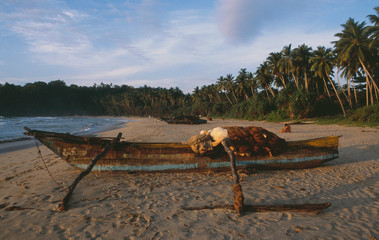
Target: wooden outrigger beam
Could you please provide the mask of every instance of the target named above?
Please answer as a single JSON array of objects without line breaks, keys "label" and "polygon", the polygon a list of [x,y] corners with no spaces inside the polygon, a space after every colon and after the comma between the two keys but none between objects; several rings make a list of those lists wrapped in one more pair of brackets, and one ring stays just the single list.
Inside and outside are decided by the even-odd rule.
[{"label": "wooden outrigger beam", "polygon": [[222,145],[223,145],[225,150],[228,154],[230,158],[232,175],[233,175],[234,183],[233,189],[235,201],[234,204],[234,208],[236,212],[239,216],[241,216],[243,211],[244,205],[243,200],[244,202],[244,198],[242,192],[242,188],[239,181],[239,177],[236,166],[236,161],[234,152],[232,151],[230,147],[231,143],[230,144],[230,139],[226,138],[221,141]]},{"label": "wooden outrigger beam", "polygon": [[234,181],[234,185],[233,189],[235,201],[233,205],[218,205],[214,206],[192,207],[183,207],[182,210],[189,210],[220,209],[234,209],[236,213],[240,216],[245,212],[280,212],[284,211],[297,212],[308,214],[318,214],[332,205],[329,202],[317,204],[295,204],[273,205],[244,205],[244,197],[242,193],[242,188],[239,181],[239,177],[238,173],[236,169],[236,162],[234,153],[230,147],[231,144],[229,139],[225,139],[221,141],[221,142],[225,150],[228,154],[230,158],[231,165],[231,169]]},{"label": "wooden outrigger beam", "polygon": [[99,160],[112,148],[115,143],[120,141],[122,133],[119,133],[116,139],[108,144],[103,150],[103,151],[96,156],[91,162],[88,166],[87,169],[80,173],[73,183],[73,184],[69,186],[68,191],[65,197],[63,198],[62,203],[57,210],[62,212],[67,210],[67,206],[70,198],[77,184],[78,184],[80,180],[90,173],[92,169]]},{"label": "wooden outrigger beam", "polygon": [[[315,215],[320,213],[324,210],[331,206],[331,203],[327,202],[326,203],[310,204],[307,203],[303,204],[293,204],[271,205],[244,205],[243,209],[245,213],[246,212],[297,212],[307,214]],[[182,207],[183,210],[205,210],[224,209],[228,209],[233,210],[235,206],[231,205],[216,205],[212,206],[192,207]]]}]

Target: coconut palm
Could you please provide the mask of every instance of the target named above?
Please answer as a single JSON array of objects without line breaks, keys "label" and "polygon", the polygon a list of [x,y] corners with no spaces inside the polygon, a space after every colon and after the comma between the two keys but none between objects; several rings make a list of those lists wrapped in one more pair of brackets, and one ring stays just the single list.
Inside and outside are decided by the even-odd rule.
[{"label": "coconut palm", "polygon": [[367,29],[367,30],[371,35],[370,37],[371,41],[369,46],[372,48],[376,49],[378,54],[379,48],[379,7],[375,7],[377,8],[374,8],[376,12],[376,15],[368,15],[367,17],[369,18],[370,22],[374,24],[373,26],[369,26]]},{"label": "coconut palm", "polygon": [[[351,17],[346,23],[341,25],[345,29],[341,32],[334,35],[340,39],[333,42],[335,46],[336,51],[338,55],[337,61],[338,65],[344,68],[351,68],[350,73],[354,76],[359,70],[365,73],[366,79],[366,105],[369,105],[369,97],[370,95],[371,104],[374,104],[373,95],[372,89],[374,91],[378,101],[378,94],[379,90],[368,69],[368,68],[373,66],[373,63],[369,61],[372,60],[372,55],[369,48],[370,42],[370,34],[365,25],[365,22],[360,23],[355,21]],[[356,64],[359,64],[359,69],[358,69]]]},{"label": "coconut palm", "polygon": [[247,81],[248,83],[247,87],[249,87],[251,92],[251,96],[254,97],[254,96],[257,91],[258,84],[256,79],[254,77],[253,73],[249,72],[247,76]]},{"label": "coconut palm", "polygon": [[312,54],[312,48],[307,46],[306,44],[302,44],[293,50],[293,57],[296,63],[295,65],[297,65],[299,69],[299,72],[303,75],[304,79],[304,84],[307,94],[308,92],[308,88],[309,82],[307,73],[309,70],[309,59],[311,58]]},{"label": "coconut palm", "polygon": [[290,44],[287,46],[283,47],[282,52],[281,50],[282,58],[279,63],[281,71],[282,72],[286,75],[288,79],[292,79],[291,78],[290,76],[292,76],[293,79],[297,88],[299,89],[299,86],[297,78],[295,76],[295,65],[293,57],[293,52],[291,49],[291,44]]},{"label": "coconut palm", "polygon": [[248,73],[246,69],[247,68],[242,68],[239,72],[239,74],[236,79],[236,91],[239,96],[243,96],[247,101],[249,98],[249,97],[247,94],[246,90],[248,87]]},{"label": "coconut palm", "polygon": [[201,100],[201,92],[199,87],[197,86],[196,86],[192,93],[191,98],[192,96],[192,104],[194,104],[199,101]]},{"label": "coconut palm", "polygon": [[313,53],[313,57],[311,57],[309,61],[311,65],[311,71],[314,71],[315,75],[323,79],[325,86],[326,90],[327,89],[327,85],[325,79],[325,77],[327,77],[332,86],[337,97],[344,115],[345,117],[346,115],[345,110],[334,84],[330,77],[331,73],[332,75],[333,67],[334,55],[332,49],[323,47],[318,47]]},{"label": "coconut palm", "polygon": [[220,102],[220,97],[218,93],[219,93],[218,88],[216,84],[212,84],[207,86],[206,86],[205,90],[210,100],[210,102],[211,102],[215,103]]},{"label": "coconut palm", "polygon": [[[342,64],[337,61],[337,64],[338,72],[342,71],[341,72],[341,77],[345,77],[343,78],[347,79],[347,86],[348,98],[347,96],[350,106],[351,107],[352,107],[351,94],[351,85],[353,88],[355,100],[355,103],[358,104],[358,100],[356,90],[355,84],[351,84],[352,82],[358,82],[357,77],[356,77],[359,72],[359,63],[351,61],[347,62],[346,63],[346,67],[341,67]],[[340,74],[337,74],[337,78],[339,75]]]},{"label": "coconut palm", "polygon": [[236,94],[234,88],[235,88],[234,83],[234,76],[231,74],[227,74],[225,79],[228,92],[231,92],[236,102],[237,104],[238,102],[238,98],[237,100]]},{"label": "coconut palm", "polygon": [[[379,72],[379,22],[379,7],[375,7],[377,8],[374,8],[376,12],[376,15],[368,15],[367,17],[369,18],[370,22],[374,24],[375,25],[367,27],[367,30],[370,35],[370,42],[369,47],[373,55],[372,59],[373,64],[372,68],[374,69],[373,72],[376,71],[375,75],[378,76]],[[378,77],[376,77],[376,83],[378,83]]]},{"label": "coconut palm", "polygon": [[269,54],[269,57],[267,57],[269,68],[271,72],[275,77],[275,85],[278,87],[284,87],[285,89],[286,85],[285,78],[284,79],[283,73],[280,67],[280,62],[282,58],[282,54],[279,52],[274,52]]},{"label": "coconut palm", "polygon": [[268,92],[269,93],[274,97],[275,97],[275,94],[271,87],[271,84],[273,80],[273,78],[269,70],[269,65],[267,61],[263,62],[265,63],[260,64],[260,65],[255,73],[255,78],[257,81],[259,86],[266,91],[267,98],[270,99]]},{"label": "coconut palm", "polygon": [[228,88],[227,85],[226,79],[222,76],[221,75],[218,79],[217,84],[220,91],[224,93],[226,97],[232,106],[233,106],[233,103],[229,97],[227,93]]}]

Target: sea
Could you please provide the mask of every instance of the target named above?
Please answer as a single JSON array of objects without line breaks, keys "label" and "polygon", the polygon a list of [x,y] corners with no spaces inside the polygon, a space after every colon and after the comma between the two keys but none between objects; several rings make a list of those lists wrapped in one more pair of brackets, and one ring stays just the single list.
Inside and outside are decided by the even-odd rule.
[{"label": "sea", "polygon": [[58,132],[61,133],[69,133],[75,135],[90,135],[98,132],[115,129],[132,120],[126,117],[98,117],[82,116],[60,117],[4,117],[0,116],[0,143],[19,141],[30,139],[30,137],[23,135],[25,126],[31,129],[37,130]]}]

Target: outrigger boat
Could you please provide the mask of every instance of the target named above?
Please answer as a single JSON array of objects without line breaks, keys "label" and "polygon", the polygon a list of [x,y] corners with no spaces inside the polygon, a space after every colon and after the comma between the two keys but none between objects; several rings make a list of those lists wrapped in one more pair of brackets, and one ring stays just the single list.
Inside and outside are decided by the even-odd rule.
[{"label": "outrigger boat", "polygon": [[[97,156],[109,144],[114,142],[112,147],[96,164],[93,168],[93,171],[115,171],[138,172],[190,172],[214,170],[225,171],[230,170],[230,161],[228,155],[222,146],[217,146],[211,151],[201,156],[193,152],[188,144],[168,142],[129,142],[125,141],[115,142],[115,138],[108,138],[77,136],[69,134],[32,130],[25,127],[26,132],[25,135],[33,136],[68,163],[73,166],[80,169],[86,169],[93,158]],[[285,151],[276,156],[262,156],[258,155],[246,156],[242,156],[236,155],[236,169],[247,168],[282,169],[298,169],[316,167],[328,161],[338,158],[339,136],[329,136],[327,137],[297,141],[288,141],[287,146]]]},{"label": "outrigger boat", "polygon": [[161,119],[169,124],[187,124],[192,125],[199,124],[203,124],[207,123],[207,120],[201,119],[199,117],[193,116],[178,116],[176,117],[171,117],[167,118],[163,117]]},{"label": "outrigger boat", "polygon": [[[79,181],[93,170],[102,171],[152,172],[202,171],[213,170],[232,170],[234,182],[233,190],[235,200],[233,205],[228,205],[182,208],[188,210],[196,210],[222,208],[227,209],[234,209],[238,216],[245,212],[270,211],[297,211],[307,213],[317,214],[329,207],[332,203],[308,204],[264,205],[245,205],[237,168],[259,167],[280,169],[314,167],[338,157],[338,146],[339,136],[332,136],[308,140],[287,142],[285,151],[274,157],[271,153],[267,156],[244,154],[234,154],[230,138],[224,138],[214,149],[201,155],[195,154],[192,145],[177,143],[144,143],[120,141],[121,133],[115,138],[84,137],[67,134],[34,130],[25,127],[26,135],[33,136],[70,164],[80,169],[84,169],[70,186],[58,210],[67,211],[70,197]],[[273,134],[267,132],[262,135],[269,134]],[[278,141],[285,141],[278,138]]]}]

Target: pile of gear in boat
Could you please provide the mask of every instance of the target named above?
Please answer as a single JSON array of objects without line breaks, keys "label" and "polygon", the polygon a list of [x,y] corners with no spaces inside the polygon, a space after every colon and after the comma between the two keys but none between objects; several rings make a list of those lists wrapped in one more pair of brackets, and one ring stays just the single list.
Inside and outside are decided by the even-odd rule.
[{"label": "pile of gear in boat", "polygon": [[199,135],[196,135],[190,138],[187,142],[191,147],[191,148],[196,154],[203,155],[212,150],[224,139],[230,139],[232,144],[231,148],[236,155],[248,157],[254,155],[269,155],[271,156],[276,155],[282,152],[286,149],[287,143],[285,139],[279,137],[275,134],[261,127],[256,127],[252,126],[248,127],[238,127],[235,126],[231,127],[218,127],[208,131],[201,131]]}]

